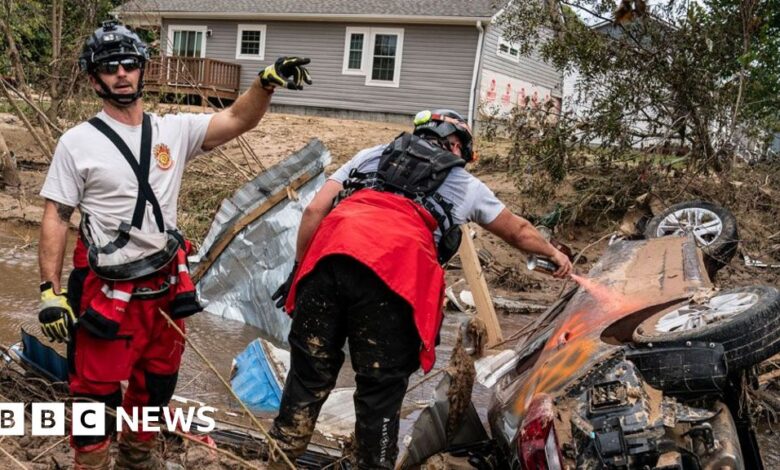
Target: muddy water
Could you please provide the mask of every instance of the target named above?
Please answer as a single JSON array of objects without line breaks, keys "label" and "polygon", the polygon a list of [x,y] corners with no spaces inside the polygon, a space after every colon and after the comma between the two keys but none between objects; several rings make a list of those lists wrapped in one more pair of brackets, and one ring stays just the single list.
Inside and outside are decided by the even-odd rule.
[{"label": "muddy water", "polygon": [[[0,344],[9,345],[19,341],[21,328],[38,335],[40,331],[37,320],[39,277],[37,263],[37,243],[38,229],[0,222]],[[201,359],[194,352],[193,346],[197,346],[225,378],[229,377],[232,360],[250,342],[258,337],[258,329],[237,322],[224,320],[211,315],[201,314],[187,319],[188,339],[190,346],[186,350],[176,393],[221,407],[231,405],[224,388],[212,372],[204,370]],[[71,236],[68,254],[72,251],[73,236]],[[66,255],[66,267],[71,263]]]},{"label": "muddy water", "polygon": [[[233,358],[261,334],[258,329],[238,322],[226,320],[204,313],[187,319],[187,333],[189,346],[186,350],[177,389],[177,394],[196,399],[213,405],[235,407],[218,379],[211,371],[207,371],[194,350],[195,346],[207,357],[224,377],[228,378]],[[9,345],[19,341],[20,327],[39,335],[39,327],[37,322],[38,294],[37,242],[38,228],[0,222],[0,344]],[[437,369],[446,366],[449,360],[449,355],[460,325],[468,317],[464,313],[448,313],[445,317],[441,333],[441,343],[437,348]],[[423,403],[430,400],[435,386],[440,381],[440,376],[427,381],[409,394],[410,403]],[[511,333],[530,320],[525,316],[500,316],[504,331]],[[487,405],[489,393],[477,384],[475,388],[475,401],[480,405]],[[338,386],[349,386],[353,384],[348,361],[341,375]],[[410,387],[425,377],[418,371],[410,378]],[[74,239],[72,235],[67,252],[71,252]],[[65,259],[66,268],[70,264],[69,255]]]},{"label": "muddy water", "polygon": [[[205,370],[201,360],[195,353],[193,346],[197,346],[209,359],[223,376],[228,377],[232,360],[250,342],[259,336],[259,330],[241,323],[224,320],[208,314],[199,314],[187,320],[189,346],[185,354],[176,394],[202,401],[221,408],[237,408],[221,384],[211,371]],[[38,333],[37,314],[38,302],[37,235],[38,229],[0,222],[0,344],[8,345],[19,341],[19,328],[24,328],[31,332]],[[409,413],[402,421],[401,437],[408,433],[420,408],[429,402],[442,375],[427,380],[419,371],[410,377],[410,387],[414,388],[408,393],[404,408]],[[441,333],[442,344],[437,347],[437,367],[433,373],[447,365],[452,347],[461,323],[469,317],[465,314],[448,312],[444,320]],[[763,428],[758,433],[766,468],[780,468],[780,448],[777,444],[780,439],[767,428]],[[506,338],[535,318],[525,315],[498,315]],[[491,392],[475,383],[473,399],[482,420],[486,425],[486,411]],[[352,377],[347,363],[340,377],[338,386],[350,386]]]},{"label": "muddy water", "polygon": [[38,277],[36,244],[37,238],[35,231],[24,227],[5,224],[0,224],[0,343],[8,345],[19,341],[20,327],[32,331],[37,331],[37,315]]},{"label": "muddy water", "polygon": [[[238,405],[230,397],[217,377],[207,369],[194,350],[196,346],[209,359],[223,376],[228,378],[233,358],[261,333],[256,328],[203,313],[187,319],[188,346],[185,353],[176,393],[181,396],[197,400],[222,409],[238,410]],[[19,341],[20,327],[38,335],[37,311],[38,307],[37,228],[0,223],[0,344],[9,345]],[[410,387],[414,387],[406,397],[400,439],[408,433],[420,409],[431,401],[436,386],[442,378],[441,373],[427,380],[419,370],[410,379]],[[441,343],[437,348],[437,364],[432,374],[447,366],[460,324],[469,318],[467,314],[446,312],[441,332]],[[525,315],[498,315],[506,338],[535,318]],[[473,399],[483,423],[487,424],[486,412],[490,397],[490,391],[475,383]],[[337,385],[343,387],[354,386],[354,377],[347,358]],[[72,250],[73,235],[67,252]],[[66,267],[71,262],[66,256]]]}]

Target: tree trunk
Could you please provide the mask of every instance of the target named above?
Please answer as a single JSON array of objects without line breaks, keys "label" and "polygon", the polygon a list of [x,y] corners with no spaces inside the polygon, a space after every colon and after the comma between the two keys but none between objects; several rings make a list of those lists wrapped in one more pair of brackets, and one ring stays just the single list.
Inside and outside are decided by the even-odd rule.
[{"label": "tree trunk", "polygon": [[22,120],[25,126],[38,144],[40,149],[45,157],[50,161],[52,156],[52,148],[44,140],[32,125],[27,117],[14,100],[5,84],[4,80],[0,79],[0,89],[18,117]]},{"label": "tree trunk", "polygon": [[562,40],[565,34],[564,27],[565,27],[560,3],[556,0],[545,0],[546,5],[550,19],[552,27],[559,40]]},{"label": "tree trunk", "polygon": [[17,82],[16,87],[26,94],[27,88],[26,77],[18,48],[10,27],[6,20],[10,18],[11,6],[7,0],[4,4],[5,10],[5,15],[0,15],[0,33],[2,33],[6,40],[7,54],[14,72],[14,77]]},{"label": "tree trunk", "polygon": [[[24,97],[29,102],[33,102],[34,100],[27,82],[23,64],[13,32],[10,27],[9,22],[13,21],[11,14],[13,7],[11,0],[5,0],[3,4],[5,10],[4,14],[0,15],[0,32],[5,38],[8,56],[14,73],[15,87]],[[50,145],[53,138],[50,129],[44,119],[40,116],[36,116],[39,125],[44,137]]]},{"label": "tree trunk", "polygon": [[62,53],[63,6],[63,0],[53,0],[51,7],[51,26],[52,56],[50,64],[49,93],[51,100],[47,114],[48,120],[55,121],[58,115],[63,95],[63,84],[69,81],[63,79],[63,71],[64,67]]},{"label": "tree trunk", "polygon": [[21,186],[21,182],[12,153],[9,150],[2,132],[0,130],[0,187],[8,187],[13,188],[14,191],[18,191]]}]

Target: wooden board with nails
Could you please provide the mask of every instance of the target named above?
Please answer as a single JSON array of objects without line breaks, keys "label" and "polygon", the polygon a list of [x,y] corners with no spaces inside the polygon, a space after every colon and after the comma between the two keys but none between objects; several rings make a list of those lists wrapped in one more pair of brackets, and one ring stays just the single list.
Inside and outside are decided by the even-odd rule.
[{"label": "wooden board with nails", "polygon": [[461,259],[462,267],[465,277],[471,289],[476,307],[477,315],[484,323],[487,329],[488,338],[487,347],[490,348],[499,343],[503,340],[501,329],[490,295],[485,278],[474,243],[470,235],[470,230],[467,225],[460,226],[464,234],[458,252]]}]

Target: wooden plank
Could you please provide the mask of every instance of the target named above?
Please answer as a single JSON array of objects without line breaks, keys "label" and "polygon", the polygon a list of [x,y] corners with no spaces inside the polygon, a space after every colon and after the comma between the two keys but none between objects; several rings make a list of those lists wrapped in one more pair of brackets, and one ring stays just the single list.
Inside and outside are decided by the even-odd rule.
[{"label": "wooden plank", "polygon": [[256,220],[279,203],[295,193],[295,191],[314,178],[317,174],[306,173],[293,181],[287,186],[270,195],[262,204],[241,218],[217,240],[215,242],[206,254],[192,275],[193,282],[197,283],[219,257],[239,232]]},{"label": "wooden plank", "polygon": [[487,330],[487,347],[490,348],[503,341],[501,329],[488,289],[483,270],[479,261],[478,255],[470,235],[470,230],[466,224],[461,227],[463,235],[459,250],[464,275],[472,293],[476,307],[477,313],[477,317],[483,321]]}]

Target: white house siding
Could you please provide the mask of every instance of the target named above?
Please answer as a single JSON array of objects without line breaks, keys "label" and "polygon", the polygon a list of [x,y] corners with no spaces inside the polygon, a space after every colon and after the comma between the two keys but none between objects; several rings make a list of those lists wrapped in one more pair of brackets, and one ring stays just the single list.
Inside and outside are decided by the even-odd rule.
[{"label": "white house siding", "polygon": [[562,94],[562,86],[563,76],[561,72],[534,53],[527,56],[521,55],[517,61],[498,55],[498,45],[502,30],[497,24],[490,24],[486,28],[481,61],[481,69],[479,83],[478,107],[483,111],[506,113],[524,96],[535,98],[540,102],[544,101],[547,97],[560,98]]},{"label": "white house siding", "polygon": [[[167,29],[169,25],[205,25],[212,32],[206,40],[206,57],[242,64],[241,89],[246,89],[260,70],[282,55],[295,55],[309,57],[313,60],[309,67],[315,84],[302,92],[278,90],[273,99],[275,104],[308,106],[365,112],[376,112],[412,115],[421,109],[445,107],[467,114],[470,88],[477,45],[478,32],[475,26],[451,26],[332,23],[326,22],[227,21],[164,20],[161,49],[166,49]],[[404,28],[401,75],[399,88],[366,86],[364,76],[342,74],[346,29],[348,27]],[[239,24],[266,24],[265,56],[263,61],[235,60],[237,31]]]}]

